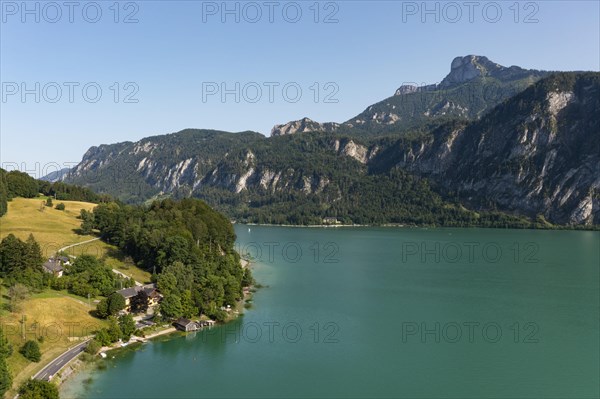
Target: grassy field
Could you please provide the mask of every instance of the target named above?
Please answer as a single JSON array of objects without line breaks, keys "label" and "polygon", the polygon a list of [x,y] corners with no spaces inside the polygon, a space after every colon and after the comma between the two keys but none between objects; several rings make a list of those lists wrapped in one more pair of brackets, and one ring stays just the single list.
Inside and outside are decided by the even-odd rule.
[{"label": "grassy field", "polygon": [[[6,288],[0,284],[0,321],[15,350],[8,362],[15,381],[14,388],[38,371],[51,360],[76,343],[76,338],[88,335],[93,330],[105,325],[106,321],[93,318],[89,312],[95,307],[94,303],[88,304],[87,298],[78,297],[63,291],[46,290],[33,295],[22,304],[20,312],[11,313],[6,310]],[[62,202],[67,206],[64,212],[48,207],[41,208],[44,197],[33,199],[16,198],[9,202],[7,214],[0,218],[0,239],[11,233],[22,239],[26,239],[31,232],[40,244],[44,257],[50,257],[59,249],[69,245],[90,240],[97,237],[91,235],[81,235],[77,233],[81,222],[78,218],[81,209],[92,210],[96,205],[91,203],[71,201],[54,201],[55,204]],[[102,257],[111,268],[116,269],[140,282],[150,281],[150,274],[138,268],[126,260],[117,248],[98,240],[71,248],[65,252],[75,256],[86,254]],[[42,359],[41,363],[31,363],[17,352],[26,340],[37,339],[44,336],[41,343]],[[9,397],[13,397],[15,392],[9,392]]]},{"label": "grassy field", "polygon": [[[106,326],[107,322],[93,317],[89,313],[95,305],[88,305],[86,300],[64,292],[52,291],[45,291],[33,295],[22,304],[20,313],[10,313],[5,310],[0,311],[0,317],[4,332],[14,347],[13,355],[9,357],[8,364],[15,380],[14,387],[19,386],[22,382],[42,369],[44,365],[76,343],[78,339],[87,336],[96,329]],[[42,361],[38,363],[33,363],[24,358],[18,351],[27,340],[38,340],[42,353]],[[6,298],[2,295],[2,301],[6,302]]]},{"label": "grassy field", "polygon": [[123,261],[123,257],[118,254],[114,254],[110,251],[105,260],[106,264],[112,268],[117,270],[122,273],[132,278],[136,281],[142,283],[151,283],[151,273],[137,267],[129,262]]},{"label": "grassy field", "polygon": [[[81,221],[78,217],[81,209],[91,210],[97,205],[92,203],[73,201],[54,201],[55,205],[62,202],[67,206],[63,212],[49,207],[42,207],[45,197],[33,199],[14,198],[8,205],[8,212],[0,220],[0,239],[11,233],[25,241],[31,232],[40,244],[44,258],[55,254],[57,250],[72,244],[88,241],[96,237],[92,235],[82,235],[78,234]],[[116,269],[142,283],[150,281],[151,274],[128,263],[115,247],[99,240],[69,248],[65,252],[70,255],[77,256],[88,254],[105,258],[107,264],[112,268]]]},{"label": "grassy field", "polygon": [[63,212],[53,208],[41,206],[45,198],[40,197],[35,199],[16,198],[8,203],[8,212],[0,220],[0,239],[11,233],[24,241],[31,233],[40,244],[44,256],[51,256],[59,249],[68,245],[96,238],[93,236],[76,234],[82,221],[78,217],[81,209],[91,210],[97,205],[91,203],[72,201],[55,201],[55,205],[62,202],[67,206]]}]

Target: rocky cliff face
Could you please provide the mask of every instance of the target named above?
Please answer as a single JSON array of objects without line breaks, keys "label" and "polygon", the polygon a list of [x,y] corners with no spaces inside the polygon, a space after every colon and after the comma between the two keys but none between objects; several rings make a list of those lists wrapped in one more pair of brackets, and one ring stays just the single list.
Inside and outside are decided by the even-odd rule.
[{"label": "rocky cliff face", "polygon": [[541,78],[549,75],[548,72],[524,69],[516,66],[506,67],[493,62],[484,56],[469,55],[462,57],[457,57],[452,61],[449,74],[438,84],[419,86],[412,84],[404,84],[397,89],[393,96],[369,107],[359,115],[343,123],[318,123],[306,118],[273,127],[272,136],[308,132],[340,132],[363,135],[377,135],[403,132],[421,127],[427,124],[442,123],[451,118],[473,119],[479,117],[498,104],[518,93]]},{"label": "rocky cliff face", "polygon": [[300,119],[302,120],[287,122],[289,123],[274,126],[271,132],[271,136],[280,136],[293,134],[319,131],[322,132],[331,132],[335,131],[339,128],[339,124],[331,122],[329,123],[319,123],[307,118]]},{"label": "rocky cliff face", "polygon": [[[545,78],[479,118],[469,121],[464,118],[445,123],[409,137],[404,134],[368,137],[360,133],[333,131],[323,132],[322,125],[308,119],[278,127],[279,131],[270,138],[251,132],[238,133],[192,130],[130,142],[93,147],[85,154],[81,163],[70,171],[67,181],[90,186],[97,191],[113,194],[126,201],[139,202],[159,195],[198,196],[217,206],[242,214],[253,208],[264,208],[266,216],[273,213],[279,201],[310,201],[312,208],[304,213],[333,207],[353,214],[352,221],[363,213],[361,208],[374,206],[372,202],[360,203],[361,199],[382,192],[394,196],[395,208],[412,199],[399,200],[410,181],[405,174],[430,179],[442,196],[474,209],[495,209],[533,217],[540,215],[550,222],[562,224],[600,224],[600,100],[600,73],[564,73]],[[433,194],[414,182],[412,201],[425,201]],[[394,220],[394,214],[385,208],[392,198],[375,199],[381,203],[382,222]],[[504,68],[479,62],[487,74],[508,73]],[[449,112],[459,105],[448,102],[434,112]],[[453,79],[460,80],[473,74],[458,73]],[[299,136],[289,136],[300,131],[305,132]],[[482,77],[471,78],[468,85]]]},{"label": "rocky cliff face", "polygon": [[451,64],[451,70],[444,80],[440,83],[440,87],[447,87],[467,82],[477,77],[494,76],[498,76],[506,68],[498,64],[491,62],[488,58],[474,55],[469,55],[464,57],[456,57]]},{"label": "rocky cliff face", "polygon": [[600,224],[600,125],[597,117],[600,113],[600,79],[598,74],[582,75],[558,75],[532,87],[474,123],[438,129],[431,137],[419,143],[403,148],[396,154],[397,165],[416,173],[428,176],[469,204],[484,208],[492,205],[502,209],[532,216],[542,215],[548,220],[562,224]]}]

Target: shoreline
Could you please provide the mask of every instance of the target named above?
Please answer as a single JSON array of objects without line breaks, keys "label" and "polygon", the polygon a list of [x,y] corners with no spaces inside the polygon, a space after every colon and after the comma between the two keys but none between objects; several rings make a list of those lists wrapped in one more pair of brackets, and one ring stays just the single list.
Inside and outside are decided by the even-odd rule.
[{"label": "shoreline", "polygon": [[[89,368],[93,371],[99,368],[98,362],[106,359],[100,353],[106,354],[116,350],[127,349],[131,346],[136,350],[143,345],[156,338],[172,335],[179,332],[182,337],[188,333],[179,330],[170,324],[165,328],[161,328],[145,337],[132,336],[125,346],[121,343],[115,343],[110,346],[101,348],[96,355],[91,355],[92,361],[85,361],[81,359],[81,355],[77,356],[69,363],[64,366],[63,371],[60,376],[56,375],[53,379],[59,390],[59,395],[64,385],[67,381],[81,372]],[[230,316],[222,323],[217,324],[217,326],[225,325],[239,318],[244,312],[245,306],[252,297],[256,289],[254,285],[243,289],[243,298],[235,304],[235,306],[231,309]],[[251,262],[247,260],[241,260],[241,266],[244,268],[251,266]]]},{"label": "shoreline", "polygon": [[511,226],[505,227],[499,226],[495,227],[487,226],[452,226],[430,225],[395,224],[394,223],[380,224],[345,224],[329,225],[325,224],[305,225],[281,224],[255,223],[232,222],[232,224],[236,224],[244,226],[277,227],[300,228],[396,228],[419,229],[469,229],[504,230],[520,230],[543,231],[587,231],[596,232],[600,231],[600,225],[582,226],[565,226],[557,225],[541,227],[525,227]]}]

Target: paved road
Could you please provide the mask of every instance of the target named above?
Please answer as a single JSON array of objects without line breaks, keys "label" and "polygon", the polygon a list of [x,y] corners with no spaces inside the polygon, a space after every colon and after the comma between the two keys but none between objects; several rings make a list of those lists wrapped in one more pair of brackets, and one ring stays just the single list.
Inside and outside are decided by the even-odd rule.
[{"label": "paved road", "polygon": [[51,378],[85,349],[89,342],[89,340],[75,346],[64,353],[55,359],[34,376],[33,378],[38,380],[49,381]]}]

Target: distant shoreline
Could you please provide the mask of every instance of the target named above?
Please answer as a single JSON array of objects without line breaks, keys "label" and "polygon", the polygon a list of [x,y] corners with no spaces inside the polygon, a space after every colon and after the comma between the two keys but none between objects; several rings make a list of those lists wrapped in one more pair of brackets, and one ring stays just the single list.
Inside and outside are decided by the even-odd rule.
[{"label": "distant shoreline", "polygon": [[250,226],[278,227],[308,228],[342,228],[365,227],[412,227],[410,226],[400,224],[396,225],[370,225],[354,224],[350,225],[340,224],[330,224],[308,225],[303,225],[281,224],[277,224],[255,223],[244,223],[236,222],[235,224]]},{"label": "distant shoreline", "polygon": [[386,224],[330,224],[308,225],[279,224],[257,223],[245,223],[234,221],[232,225],[271,227],[307,228],[362,228],[366,227],[373,228],[394,228],[427,229],[439,229],[443,228],[452,229],[479,229],[506,230],[510,229],[517,230],[552,231],[589,231],[596,232],[600,231],[600,225],[582,226],[560,226],[556,225],[536,228],[530,227],[518,227],[514,226],[502,227],[480,226],[451,226],[429,225],[397,224],[390,223]]}]

